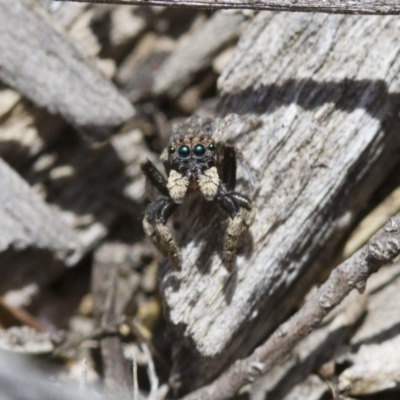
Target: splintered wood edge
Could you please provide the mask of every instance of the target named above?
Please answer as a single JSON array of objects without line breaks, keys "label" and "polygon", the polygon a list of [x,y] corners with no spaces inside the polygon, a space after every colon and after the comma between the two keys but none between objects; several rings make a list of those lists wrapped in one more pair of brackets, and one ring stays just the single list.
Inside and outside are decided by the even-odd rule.
[{"label": "splintered wood edge", "polygon": [[[119,127],[134,116],[134,108],[130,103],[107,78],[102,75],[78,50],[61,30],[55,28],[50,19],[39,5],[22,2],[17,3],[11,0],[4,0],[0,5],[0,29],[3,39],[0,43],[0,78],[7,84],[12,87],[35,103],[38,107],[45,107],[49,112],[59,114],[68,122],[80,131],[86,133],[94,139],[104,140]],[[18,32],[15,31],[15,26],[19,26]]]}]

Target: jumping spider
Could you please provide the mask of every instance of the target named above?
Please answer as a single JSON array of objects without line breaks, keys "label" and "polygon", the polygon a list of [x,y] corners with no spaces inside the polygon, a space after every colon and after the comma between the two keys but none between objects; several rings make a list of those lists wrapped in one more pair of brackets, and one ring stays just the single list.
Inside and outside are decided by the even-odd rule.
[{"label": "jumping spider", "polygon": [[250,199],[244,195],[235,191],[238,152],[232,145],[214,140],[211,134],[211,123],[200,124],[199,130],[190,125],[188,129],[178,129],[171,141],[161,156],[168,178],[164,178],[160,171],[148,160],[141,164],[141,169],[153,186],[157,189],[161,196],[147,207],[143,221],[144,232],[164,255],[168,255],[172,260],[178,269],[182,268],[178,248],[169,230],[165,224],[170,216],[191,192],[200,191],[206,201],[215,201],[219,207],[226,211],[231,218],[226,232],[223,250],[223,259],[226,266],[232,268],[236,256],[236,252],[241,240],[253,222],[255,213]]}]

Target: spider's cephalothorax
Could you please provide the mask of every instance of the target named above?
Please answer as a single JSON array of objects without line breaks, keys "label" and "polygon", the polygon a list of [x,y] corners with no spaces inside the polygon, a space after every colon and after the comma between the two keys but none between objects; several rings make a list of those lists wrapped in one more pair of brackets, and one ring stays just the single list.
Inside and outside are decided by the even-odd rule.
[{"label": "spider's cephalothorax", "polygon": [[206,124],[200,131],[179,131],[173,137],[162,156],[168,178],[166,179],[152,163],[148,160],[141,164],[141,169],[152,184],[162,196],[147,207],[143,223],[145,233],[164,254],[169,255],[177,267],[181,266],[178,248],[169,230],[165,225],[169,217],[184,200],[190,192],[200,191],[206,200],[215,202],[230,215],[231,219],[227,229],[224,245],[224,260],[227,267],[232,267],[240,241],[255,219],[251,199],[235,191],[237,152],[233,146],[215,141],[210,134],[210,125]]}]

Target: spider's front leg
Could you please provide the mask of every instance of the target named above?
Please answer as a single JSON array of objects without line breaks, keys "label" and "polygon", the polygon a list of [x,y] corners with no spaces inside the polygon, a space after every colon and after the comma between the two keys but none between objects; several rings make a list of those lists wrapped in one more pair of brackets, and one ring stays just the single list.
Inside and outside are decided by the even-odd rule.
[{"label": "spider's front leg", "polygon": [[215,199],[216,203],[230,215],[231,219],[228,226],[224,242],[224,254],[223,252],[224,261],[228,268],[232,268],[236,257],[237,250],[243,238],[254,221],[255,213],[252,202],[248,197],[240,193],[234,191],[236,184],[236,152],[234,147],[229,145],[225,147],[221,171],[223,185],[221,186]]},{"label": "spider's front leg", "polygon": [[181,263],[179,255],[179,250],[174,240],[170,231],[165,225],[168,219],[178,206],[170,196],[165,178],[151,162],[148,160],[141,164],[141,168],[144,173],[151,183],[162,195],[166,196],[155,201],[147,206],[143,222],[144,231],[147,236],[163,254],[169,256],[176,266],[177,268],[181,269]]},{"label": "spider's front leg", "polygon": [[227,212],[228,212],[231,218],[228,225],[224,242],[224,248],[223,255],[225,264],[228,268],[232,268],[236,257],[237,250],[243,238],[254,221],[255,215],[251,200],[242,194],[235,192],[231,192],[229,193],[221,193],[216,196],[215,200],[219,206]]},{"label": "spider's front leg", "polygon": [[149,205],[146,209],[145,216],[143,220],[143,226],[145,233],[149,238],[163,254],[169,256],[179,270],[181,268],[181,264],[179,254],[179,250],[174,240],[170,231],[165,225],[169,217],[178,206],[170,198],[160,198]]}]

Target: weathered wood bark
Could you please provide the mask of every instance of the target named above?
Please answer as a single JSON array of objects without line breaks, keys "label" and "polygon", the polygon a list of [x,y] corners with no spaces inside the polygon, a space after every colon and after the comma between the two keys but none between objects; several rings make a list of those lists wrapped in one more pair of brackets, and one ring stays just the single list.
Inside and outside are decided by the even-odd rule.
[{"label": "weathered wood bark", "polygon": [[[68,259],[68,265],[76,264],[104,238],[122,215],[129,216],[132,237],[137,238],[142,236],[140,218],[141,206],[144,196],[144,180],[138,164],[149,153],[139,130],[125,132],[112,136],[111,143],[93,146],[85,140],[80,140],[60,117],[49,115],[44,109],[40,109],[11,88],[0,86],[0,156],[12,165],[40,193],[42,198],[59,211],[57,218],[61,217],[68,232],[73,233],[73,241],[80,244],[79,251],[73,253]],[[24,285],[33,283],[22,297],[22,291],[16,291],[6,296],[7,300],[19,306],[40,290],[37,285],[44,285],[65,273],[65,264],[60,259],[54,260],[53,249],[24,248],[16,251],[12,248],[0,249],[0,263],[5,267],[18,263],[18,271],[9,269],[4,277],[2,291],[19,288]],[[90,29],[92,10],[86,10],[87,14],[77,16],[77,9],[83,11],[83,5],[69,4],[50,17],[54,26],[65,28],[69,33],[56,33],[59,40],[65,41],[64,46],[75,52],[72,56],[80,55],[78,62],[90,69],[97,70],[87,61],[88,55],[95,56],[100,49],[100,45],[93,38]],[[48,102],[63,101],[64,89],[69,90],[69,82],[61,80],[60,85],[51,89],[54,95]],[[85,98],[85,77],[77,75],[72,95],[81,98]],[[97,111],[91,108],[93,121],[97,118],[101,121],[104,107],[111,110],[116,104],[108,105],[109,98],[105,97],[95,100],[103,104]],[[109,79],[104,77],[98,71],[93,74],[101,78],[99,85],[105,83],[117,93],[119,98],[126,101],[111,84]],[[50,27],[49,16],[43,16],[35,4],[32,10],[21,6],[29,16],[38,12]],[[73,37],[78,48],[84,49],[85,55],[80,54],[68,40]],[[32,64],[33,72],[44,73],[40,67]],[[118,24],[118,18],[113,24],[113,32]],[[36,35],[44,33],[38,28]],[[95,103],[87,105],[97,108]]]},{"label": "weathered wood bark", "polygon": [[[49,164],[48,158],[45,154],[37,159],[29,176],[30,180],[43,185],[43,190],[46,194],[46,200],[57,208],[74,231],[83,247],[85,254],[97,246],[109,233],[111,228],[122,215],[129,221],[133,237],[141,237],[141,217],[142,207],[140,203],[143,199],[145,180],[140,170],[139,162],[147,157],[152,158],[142,141],[142,134],[136,130],[126,132],[114,135],[109,142],[98,147],[89,145],[79,140],[73,141],[59,148],[57,158],[51,159]],[[39,166],[47,162],[47,168],[43,169]]]},{"label": "weathered wood bark", "polygon": [[353,396],[371,394],[399,387],[398,370],[400,355],[398,343],[400,339],[400,319],[398,311],[400,297],[399,284],[400,265],[397,264],[383,270],[368,283],[369,304],[368,313],[362,324],[351,340],[351,349],[345,357],[351,366],[339,375],[339,388],[348,395]]},{"label": "weathered wood bark", "polygon": [[240,41],[236,55],[218,83],[223,96],[220,113],[225,118],[216,122],[216,135],[224,139],[232,138],[259,175],[255,201],[258,216],[251,230],[252,251],[247,245],[237,259],[237,273],[230,277],[221,260],[223,225],[219,214],[208,204],[203,209],[200,204],[181,212],[182,228],[176,235],[181,246],[184,263],[181,273],[171,267],[164,269],[161,285],[169,319],[176,335],[174,376],[179,378],[180,391],[185,392],[211,379],[234,359],[245,355],[297,306],[319,272],[330,265],[332,255],[343,236],[358,217],[374,191],[399,160],[399,125],[397,114],[400,63],[397,56],[398,47],[394,33],[400,26],[396,18],[355,17],[260,13]]},{"label": "weathered wood bark", "polygon": [[119,266],[97,262],[94,267],[92,283],[92,290],[94,297],[94,313],[99,330],[99,340],[103,370],[105,387],[115,396],[122,399],[129,399],[132,385],[131,374],[128,362],[123,356],[122,341],[118,329],[122,313],[119,309],[119,293],[118,276],[120,272]]},{"label": "weathered wood bark", "polygon": [[[337,356],[341,354],[356,326],[366,314],[368,305],[368,295],[361,295],[354,290],[344,301],[344,302],[331,313],[334,315],[329,315],[324,320],[319,328],[312,332],[295,347],[287,360],[283,360],[269,373],[255,382],[251,390],[254,400],[267,398],[273,400],[285,399],[294,397],[299,390],[295,387],[300,384],[313,372],[315,373],[320,367]],[[325,383],[324,389],[321,394],[329,388]]]},{"label": "weathered wood bark", "polygon": [[140,263],[140,249],[136,246],[125,246],[108,243],[99,247],[94,256],[94,261],[92,277],[93,309],[97,329],[104,377],[104,387],[112,398],[131,399],[132,375],[131,365],[124,356],[123,341],[120,332],[120,328],[125,318],[120,318],[127,313],[129,306],[140,283],[140,274],[134,270]]},{"label": "weathered wood bark", "polygon": [[155,77],[154,82],[153,90],[156,95],[167,95],[170,97],[176,97],[191,81],[194,75],[211,64],[214,56],[230,42],[239,36],[241,26],[245,20],[244,14],[238,12],[234,13],[218,12],[211,18],[192,35],[189,40],[182,40],[179,46],[165,62]]},{"label": "weathered wood bark", "polygon": [[[9,352],[2,351],[0,359],[0,396],[4,398],[56,398],[62,400],[77,400],[82,398],[82,392],[76,384],[64,381],[62,385],[58,382],[50,381],[48,373],[48,367],[34,361]],[[87,389],[83,391],[85,399],[92,400],[100,397]],[[54,374],[54,365],[52,371]]]},{"label": "weathered wood bark", "polygon": [[76,128],[98,139],[104,139],[134,115],[133,107],[101,73],[85,59],[82,55],[70,42],[67,37],[53,26],[39,5],[28,1],[0,0],[0,78],[3,82],[14,88],[39,106],[44,107],[50,112],[59,114],[72,125]]},{"label": "weathered wood bark", "polygon": [[72,229],[52,210],[39,197],[6,163],[0,159],[0,273],[1,277],[0,284],[0,291],[3,292],[12,288],[17,288],[34,281],[39,284],[48,282],[60,274],[64,266],[80,256],[81,245]]},{"label": "weathered wood bark", "polygon": [[305,304],[277,329],[270,337],[254,350],[250,356],[236,361],[211,384],[201,388],[184,397],[184,400],[211,399],[216,400],[224,400],[233,397],[243,388],[247,385],[248,381],[253,381],[258,375],[268,373],[277,367],[281,361],[287,357],[301,339],[305,339],[314,329],[320,325],[323,319],[356,288],[362,294],[365,290],[368,278],[382,267],[391,263],[400,255],[400,213],[394,216],[377,232],[370,239],[365,245],[333,270],[327,280],[306,300]]}]

